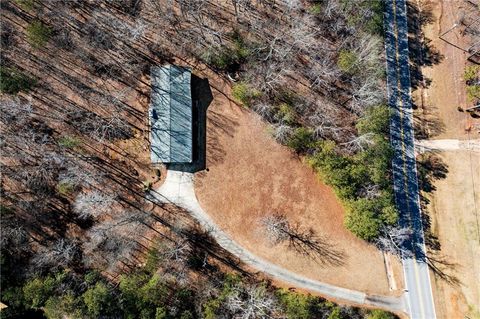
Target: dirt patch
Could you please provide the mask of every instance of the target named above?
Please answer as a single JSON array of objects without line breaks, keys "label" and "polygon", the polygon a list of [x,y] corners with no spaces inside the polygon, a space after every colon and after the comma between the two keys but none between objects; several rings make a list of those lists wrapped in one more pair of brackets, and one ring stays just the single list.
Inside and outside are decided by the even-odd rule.
[{"label": "dirt patch", "polygon": [[[268,127],[253,113],[235,104],[230,98],[229,84],[214,77],[209,77],[214,99],[207,112],[207,170],[196,174],[195,183],[197,196],[202,206],[225,231],[244,247],[265,259],[293,271],[311,278],[344,287],[379,294],[389,294],[389,289],[382,255],[378,250],[353,236],[343,225],[344,210],[330,188],[321,183],[313,171],[287,148],[280,145],[271,138]],[[297,223],[305,227],[310,227],[329,242],[332,248],[344,254],[342,266],[323,265],[291,251],[285,245],[273,246],[269,243],[259,222],[261,217],[273,212],[285,214],[291,223]]]},{"label": "dirt patch", "polygon": [[[458,279],[460,285],[452,285],[432,275],[435,302],[438,318],[462,318],[466,315],[473,318],[479,317],[480,293],[480,243],[478,223],[480,203],[480,155],[475,152],[463,150],[438,153],[448,170],[446,178],[434,182],[434,192],[426,195],[430,201],[428,209],[431,220],[432,231],[438,238],[440,249],[439,253],[449,262],[457,266],[446,270],[450,274]],[[439,35],[451,28],[458,20],[467,1],[443,0],[445,1],[411,1],[412,4],[420,4],[420,8],[432,19],[423,29],[426,39],[431,39],[429,45],[442,56],[441,62],[422,68],[422,73],[428,86],[415,91],[416,101],[419,108],[416,115],[423,120],[423,128],[435,138],[467,140],[480,138],[474,130],[467,131],[479,121],[457,110],[458,106],[464,108],[471,104],[466,97],[466,89],[463,74],[467,61],[467,54],[439,39]],[[468,46],[468,40],[455,34],[455,40],[464,47]]]},{"label": "dirt patch", "polygon": [[[423,83],[425,87],[421,87],[414,93],[415,103],[419,108],[417,114],[421,116],[424,128],[431,137],[437,139],[455,138],[462,139],[468,139],[467,130],[471,129],[474,139],[479,137],[473,128],[476,124],[480,124],[480,119],[475,119],[467,113],[457,111],[459,107],[465,109],[473,104],[467,99],[464,75],[465,66],[469,64],[467,60],[468,54],[454,46],[447,43],[438,37],[456,23],[458,24],[463,13],[468,12],[465,0],[441,0],[436,1],[426,0],[413,0],[412,4],[420,8],[420,16],[427,17],[432,22],[425,25],[423,29],[426,43],[420,53],[427,57],[423,60],[426,66],[422,68]],[[456,31],[448,35],[455,38],[455,43],[464,48],[469,46],[469,39],[461,36],[460,31]],[[437,58],[428,58],[433,55]]]}]

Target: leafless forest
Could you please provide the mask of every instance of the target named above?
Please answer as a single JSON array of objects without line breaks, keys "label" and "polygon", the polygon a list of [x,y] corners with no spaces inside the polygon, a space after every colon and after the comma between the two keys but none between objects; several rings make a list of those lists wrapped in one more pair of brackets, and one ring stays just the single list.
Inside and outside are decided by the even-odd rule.
[{"label": "leafless forest", "polygon": [[[301,318],[319,318],[336,310],[343,318],[367,317],[371,312],[347,307],[338,307],[321,299],[277,291],[268,284],[261,284],[198,229],[188,216],[175,207],[160,206],[151,200],[148,179],[156,173],[139,153],[148,152],[147,110],[149,99],[149,67],[169,62],[202,63],[232,83],[237,99],[257,112],[273,126],[276,140],[287,144],[301,127],[309,128],[314,140],[333,140],[341,154],[353,154],[372,144],[371,135],[358,133],[355,124],[368,108],[383,101],[383,73],[380,4],[362,0],[287,1],[251,0],[214,1],[194,0],[6,0],[1,2],[2,90],[0,105],[2,178],[1,182],[2,254],[2,301],[10,305],[5,316],[14,318],[40,311],[48,318],[60,318],[67,313],[70,317],[187,318],[299,318],[298,299],[319,310]],[[147,299],[153,291],[160,295]],[[239,275],[224,275],[234,271]]]}]

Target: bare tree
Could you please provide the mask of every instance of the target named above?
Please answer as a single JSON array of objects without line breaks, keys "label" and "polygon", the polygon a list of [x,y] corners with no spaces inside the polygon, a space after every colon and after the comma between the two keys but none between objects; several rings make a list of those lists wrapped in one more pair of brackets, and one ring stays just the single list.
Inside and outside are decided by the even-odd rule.
[{"label": "bare tree", "polygon": [[14,212],[5,206],[2,208],[1,221],[0,244],[1,248],[14,253],[18,253],[27,249],[29,244],[29,235],[27,230],[23,224],[23,221],[19,219],[14,213]]},{"label": "bare tree", "polygon": [[100,185],[104,182],[105,177],[105,173],[101,171],[92,165],[85,161],[80,158],[70,158],[64,170],[60,171],[58,179],[59,183],[64,183],[69,184],[75,186],[86,187],[90,187]]},{"label": "bare tree", "polygon": [[340,125],[340,115],[338,111],[330,107],[323,106],[321,111],[320,109],[316,112],[310,115],[308,119],[310,124],[314,127],[314,133],[317,138],[330,139],[337,141],[343,140],[347,131],[349,129]]},{"label": "bare tree", "polygon": [[234,318],[244,319],[265,318],[271,318],[272,316],[279,308],[278,304],[272,293],[267,290],[265,286],[259,286],[247,284],[237,284],[232,287],[231,291],[228,295],[225,305]]},{"label": "bare tree", "polygon": [[343,265],[344,254],[341,252],[336,250],[333,246],[326,238],[318,236],[312,228],[306,229],[298,225],[293,225],[289,223],[285,215],[276,213],[265,216],[260,220],[262,226],[263,226],[270,241],[275,244],[279,244],[284,242],[288,242],[288,247],[298,253],[323,264],[336,265]]},{"label": "bare tree", "polygon": [[134,253],[141,247],[145,248],[140,242],[148,224],[148,216],[143,211],[135,210],[117,210],[110,218],[100,221],[89,230],[87,235],[88,239],[83,245],[86,264],[90,266],[97,266],[112,271],[116,270],[121,262],[127,264],[131,263],[131,259],[134,258]]},{"label": "bare tree", "polygon": [[132,131],[128,123],[116,112],[112,112],[109,117],[103,118],[95,113],[79,109],[69,112],[67,116],[69,123],[85,134],[87,134],[92,138],[100,142],[111,141],[117,139],[128,138],[132,136]]},{"label": "bare tree", "polygon": [[80,218],[86,218],[90,217],[97,218],[108,214],[112,211],[112,207],[116,202],[116,196],[110,193],[104,193],[97,190],[89,190],[91,191],[84,192],[78,195],[75,199],[73,206],[74,210]]},{"label": "bare tree", "polygon": [[45,267],[45,266],[57,268],[62,267],[67,267],[75,258],[79,252],[77,244],[69,240],[63,238],[58,240],[52,245],[40,248],[36,253],[32,260],[33,264],[38,267]]},{"label": "bare tree", "polygon": [[363,151],[375,144],[374,138],[375,134],[370,132],[359,136],[357,137],[353,137],[350,141],[343,143],[339,144],[350,153],[355,153],[361,151]]},{"label": "bare tree", "polygon": [[364,186],[361,190],[358,195],[361,197],[365,198],[370,199],[378,198],[382,193],[380,188],[379,185],[374,184],[371,184]]},{"label": "bare tree", "polygon": [[58,171],[61,169],[65,162],[65,158],[59,153],[44,149],[43,154],[38,158],[31,158],[35,161],[31,164],[26,163],[19,173],[21,178],[25,181],[26,186],[32,191],[39,194],[45,194],[51,192],[56,184],[55,182],[57,177]]},{"label": "bare tree", "polygon": [[285,215],[279,214],[270,214],[263,217],[260,222],[267,232],[268,238],[273,244],[278,244],[283,242],[289,239],[290,226],[287,219]]},{"label": "bare tree", "polygon": [[12,125],[14,122],[18,125],[25,124],[25,121],[31,117],[33,110],[31,103],[28,101],[23,101],[18,98],[5,97],[0,98],[0,121],[5,125]]},{"label": "bare tree", "polygon": [[381,250],[392,254],[397,256],[401,258],[411,258],[413,255],[412,249],[405,245],[412,237],[412,230],[407,227],[389,226],[381,228],[381,234],[376,242],[377,247]]},{"label": "bare tree", "polygon": [[185,239],[179,239],[178,241],[165,243],[162,246],[160,250],[161,260],[163,261],[162,266],[164,269],[164,275],[166,278],[170,278],[182,285],[187,285],[189,280],[188,271],[188,262],[189,258],[195,253],[189,241]]},{"label": "bare tree", "polygon": [[276,141],[282,144],[286,144],[292,135],[293,131],[293,129],[289,126],[284,124],[280,124],[273,127],[274,131],[273,134]]}]

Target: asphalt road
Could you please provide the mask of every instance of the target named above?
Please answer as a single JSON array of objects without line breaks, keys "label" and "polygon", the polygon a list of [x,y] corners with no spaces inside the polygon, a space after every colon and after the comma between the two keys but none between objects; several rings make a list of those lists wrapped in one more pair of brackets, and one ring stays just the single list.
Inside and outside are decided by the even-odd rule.
[{"label": "asphalt road", "polygon": [[432,319],[436,317],[430,280],[429,269],[427,263],[418,187],[415,155],[409,61],[408,34],[406,6],[406,0],[385,0],[385,42],[387,61],[387,75],[388,103],[392,110],[390,126],[391,138],[391,143],[394,150],[393,167],[393,178],[396,204],[400,214],[400,225],[410,227],[413,231],[412,239],[405,244],[407,250],[412,253],[403,255],[402,261],[404,272],[406,291],[406,300],[409,315],[413,319],[421,318]]}]

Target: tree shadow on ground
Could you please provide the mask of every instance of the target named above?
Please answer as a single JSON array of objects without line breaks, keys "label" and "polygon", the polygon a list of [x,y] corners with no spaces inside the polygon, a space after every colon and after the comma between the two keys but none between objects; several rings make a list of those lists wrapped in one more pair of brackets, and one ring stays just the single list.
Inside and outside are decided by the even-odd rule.
[{"label": "tree shadow on ground", "polygon": [[414,125],[414,131],[415,139],[426,139],[434,137],[439,135],[445,131],[445,124],[436,116],[432,112],[436,107],[429,106],[427,111],[424,107],[421,113],[419,112],[414,113],[414,119],[413,117]]},{"label": "tree shadow on ground", "polygon": [[211,235],[208,230],[203,230],[201,227],[198,226],[192,227],[185,230],[182,235],[189,240],[193,248],[190,261],[189,259],[189,266],[198,271],[201,270],[207,274],[215,274],[218,269],[214,264],[207,262],[207,257],[241,273],[245,276],[251,275],[251,273],[244,269],[243,262],[238,257],[234,256],[229,252],[218,244],[216,240]]},{"label": "tree shadow on ground", "polygon": [[408,20],[409,46],[410,65],[411,85],[412,89],[426,88],[430,85],[431,81],[422,75],[422,67],[427,66],[432,66],[441,63],[444,57],[431,43],[430,39],[424,37],[422,31],[422,27],[433,22],[434,20],[432,9],[429,5],[423,5],[421,10],[415,5],[409,2],[407,5]]},{"label": "tree shadow on ground", "polygon": [[428,248],[435,251],[440,251],[441,246],[437,236],[433,233],[431,225],[432,223],[431,219],[428,213],[428,204],[430,203],[429,194],[433,193],[436,189],[434,182],[446,178],[448,171],[448,167],[439,156],[433,153],[427,153],[425,154],[421,154],[417,159],[417,172],[420,195],[419,193],[422,216],[422,223],[425,235],[425,243]]},{"label": "tree shadow on ground", "polygon": [[448,167],[440,157],[434,153],[429,153],[421,154],[417,159],[418,180],[419,184],[419,188],[421,192],[430,193],[434,192],[436,188],[433,183],[438,180],[446,178],[448,171]]},{"label": "tree shadow on ground", "polygon": [[460,285],[460,281],[453,273],[457,270],[458,264],[453,263],[449,261],[445,256],[441,256],[439,252],[430,250],[426,256],[423,256],[422,260],[424,260],[428,266],[430,270],[434,273],[434,275],[447,283],[452,286],[456,286]]},{"label": "tree shadow on ground", "polygon": [[325,237],[317,234],[311,229],[304,229],[298,225],[293,225],[289,231],[288,246],[298,254],[309,258],[322,265],[336,266],[340,266],[344,265],[346,257],[344,253],[336,248],[334,244]]}]

